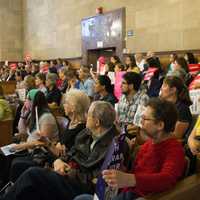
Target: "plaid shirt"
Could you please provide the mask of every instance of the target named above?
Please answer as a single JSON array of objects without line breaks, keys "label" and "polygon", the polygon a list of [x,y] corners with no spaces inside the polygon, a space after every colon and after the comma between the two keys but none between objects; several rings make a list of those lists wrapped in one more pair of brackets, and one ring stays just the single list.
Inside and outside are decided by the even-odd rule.
[{"label": "plaid shirt", "polygon": [[117,111],[118,116],[118,120],[120,124],[120,126],[129,124],[133,124],[134,117],[136,112],[139,105],[141,105],[141,106],[146,104],[149,98],[147,94],[143,91],[140,90],[135,94],[131,100],[132,101],[128,101],[125,95],[122,95],[119,101]]}]

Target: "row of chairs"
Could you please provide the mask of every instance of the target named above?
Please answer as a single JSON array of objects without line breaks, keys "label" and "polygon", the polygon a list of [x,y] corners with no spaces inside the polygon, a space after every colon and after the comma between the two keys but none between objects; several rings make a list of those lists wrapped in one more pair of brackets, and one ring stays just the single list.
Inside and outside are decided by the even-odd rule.
[{"label": "row of chairs", "polygon": [[[144,198],[146,200],[188,200],[190,199],[195,200],[199,200],[200,181],[200,173],[196,173],[196,174],[183,179],[177,183],[175,187],[172,189],[168,191],[154,195],[150,195]],[[199,159],[198,161],[200,162]]]},{"label": "row of chairs", "polygon": [[3,89],[4,95],[10,95],[15,93],[16,89],[16,81],[7,81],[9,82],[4,81],[2,82],[0,82],[1,85]]}]

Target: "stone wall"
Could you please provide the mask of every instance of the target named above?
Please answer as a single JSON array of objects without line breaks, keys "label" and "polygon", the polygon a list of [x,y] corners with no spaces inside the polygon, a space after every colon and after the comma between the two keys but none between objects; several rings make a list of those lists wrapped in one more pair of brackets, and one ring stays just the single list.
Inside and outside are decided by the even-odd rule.
[{"label": "stone wall", "polygon": [[[147,1],[145,0],[141,0],[136,3],[131,13],[127,15],[127,21],[129,15],[131,20],[126,24],[135,30],[135,37],[131,38],[127,42],[128,48],[132,48],[136,51],[148,51],[149,49],[155,51],[182,50],[195,49],[200,49],[200,39],[199,35],[200,31],[200,17],[199,13],[200,1],[198,0],[166,0],[162,1],[156,0]],[[131,25],[132,20],[133,22]]]},{"label": "stone wall", "polygon": [[22,37],[22,23],[23,25],[22,18],[22,0],[0,0],[0,25],[1,29],[0,34],[0,61],[10,60],[11,61],[21,60],[22,58],[23,42]]},{"label": "stone wall", "polygon": [[134,52],[144,52],[149,50],[156,51],[181,50],[192,49],[200,49],[200,25],[200,17],[199,12],[200,4],[199,0],[143,0],[75,0],[24,0],[25,51],[31,52],[33,57],[40,58],[73,57],[81,56],[81,33],[80,22],[82,18],[95,15],[95,8],[103,5],[104,11],[107,11],[122,7],[126,7],[126,30],[134,30],[134,36],[125,38],[127,48]]},{"label": "stone wall", "polygon": [[[34,59],[47,59],[61,57],[61,58],[74,57],[81,57],[81,30],[80,23],[82,18],[95,15],[95,9],[101,5],[105,12],[122,7],[126,7],[126,30],[133,30],[134,36],[126,38],[126,47],[133,52],[145,52],[149,50],[156,51],[183,50],[196,49],[200,49],[200,16],[199,12],[200,4],[199,0],[120,0],[31,0],[0,0],[0,24],[2,28],[0,34],[0,59],[16,59],[22,57],[23,54],[30,53]],[[22,28],[22,9],[23,11],[23,33]],[[23,6],[20,2],[23,1]]]}]

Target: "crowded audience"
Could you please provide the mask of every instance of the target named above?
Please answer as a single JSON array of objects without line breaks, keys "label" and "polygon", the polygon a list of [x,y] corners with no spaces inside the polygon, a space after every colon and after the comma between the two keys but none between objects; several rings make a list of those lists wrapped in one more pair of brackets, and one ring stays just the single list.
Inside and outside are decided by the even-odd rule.
[{"label": "crowded audience", "polygon": [[[170,190],[179,181],[189,174],[195,173],[197,171],[187,172],[188,166],[199,156],[200,142],[200,117],[193,115],[194,106],[189,94],[192,88],[188,87],[198,74],[191,74],[189,66],[193,64],[199,65],[197,59],[190,51],[183,54],[171,53],[169,62],[165,68],[160,57],[150,50],[146,55],[142,53],[126,54],[123,59],[115,55],[104,57],[103,64],[104,70],[100,70],[83,65],[77,70],[69,61],[59,58],[55,60],[25,63],[10,63],[6,65],[0,66],[0,109],[0,119],[1,123],[7,120],[13,121],[11,156],[0,155],[0,187],[6,186],[0,194],[0,199],[10,200],[41,199],[57,199],[93,200],[96,185],[100,177],[106,187],[105,193],[111,195],[110,200],[131,200]],[[120,168],[102,168],[102,164],[107,160],[110,152],[117,154],[113,149],[113,142],[118,143],[128,144],[129,149],[125,149],[127,166],[122,155],[115,155],[120,161]],[[6,94],[6,84],[15,82],[15,89],[11,95]],[[61,128],[59,117],[68,122],[66,127]],[[125,133],[125,138],[122,142],[118,138]],[[24,89],[24,99],[18,94]],[[192,87],[193,92],[200,87]],[[120,96],[116,97],[116,89]],[[10,103],[13,97],[14,105]],[[188,152],[191,156],[187,160]],[[64,112],[55,112],[56,109]],[[117,83],[120,87],[115,87]]]}]

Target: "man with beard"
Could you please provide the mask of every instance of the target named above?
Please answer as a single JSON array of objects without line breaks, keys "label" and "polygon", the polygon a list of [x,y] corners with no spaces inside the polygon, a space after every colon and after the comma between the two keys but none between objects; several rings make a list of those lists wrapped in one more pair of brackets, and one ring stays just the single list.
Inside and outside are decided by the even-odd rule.
[{"label": "man with beard", "polygon": [[142,79],[140,75],[140,74],[133,72],[126,72],[128,73],[124,74],[121,87],[122,91],[122,95],[119,101],[117,110],[118,120],[120,127],[128,126],[127,127],[128,134],[133,135],[131,134],[137,133],[138,129],[138,127],[134,124],[133,123],[135,115],[138,109],[145,105],[148,99],[148,97],[145,92],[146,91],[140,90],[141,81]]}]

